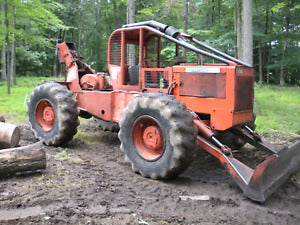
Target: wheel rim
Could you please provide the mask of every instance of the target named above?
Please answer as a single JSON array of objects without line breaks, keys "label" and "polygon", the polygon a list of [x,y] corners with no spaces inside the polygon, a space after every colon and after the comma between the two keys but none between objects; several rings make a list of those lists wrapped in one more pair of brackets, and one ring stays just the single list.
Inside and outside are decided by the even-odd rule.
[{"label": "wheel rim", "polygon": [[136,148],[140,156],[145,159],[149,161],[158,160],[156,159],[160,158],[164,151],[164,139],[163,134],[158,122],[153,118],[149,116],[144,116],[137,119],[134,125],[133,132],[133,141]]},{"label": "wheel rim", "polygon": [[35,114],[37,123],[41,126],[42,130],[47,131],[49,131],[53,128],[55,120],[55,112],[51,103],[46,100],[43,100],[39,102],[36,108]]}]

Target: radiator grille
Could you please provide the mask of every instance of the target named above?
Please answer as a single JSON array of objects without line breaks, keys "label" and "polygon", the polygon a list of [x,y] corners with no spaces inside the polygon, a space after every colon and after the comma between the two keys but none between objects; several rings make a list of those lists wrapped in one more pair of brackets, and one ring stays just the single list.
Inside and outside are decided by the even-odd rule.
[{"label": "radiator grille", "polygon": [[254,79],[252,75],[250,74],[236,74],[235,96],[235,104],[234,111],[241,111],[248,110],[252,110],[253,106],[253,97]]}]

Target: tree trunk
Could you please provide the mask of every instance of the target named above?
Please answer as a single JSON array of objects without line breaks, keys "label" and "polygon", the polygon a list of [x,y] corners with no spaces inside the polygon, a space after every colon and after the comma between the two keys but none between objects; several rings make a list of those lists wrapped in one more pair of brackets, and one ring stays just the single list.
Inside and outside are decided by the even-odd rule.
[{"label": "tree trunk", "polygon": [[[52,74],[53,77],[57,77],[57,61],[58,49],[59,48],[55,47],[55,53],[53,61]],[[60,34],[61,30],[59,29],[57,33],[56,39],[56,43],[60,42],[59,41]]]},{"label": "tree trunk", "polygon": [[247,63],[251,65],[253,64],[253,32],[252,13],[252,0],[243,0],[243,60]]},{"label": "tree trunk", "polygon": [[235,50],[234,57],[237,58],[238,58],[237,45],[237,1],[234,6],[233,12],[234,22],[234,39],[235,47],[234,45]]},{"label": "tree trunk", "polygon": [[[6,34],[6,44],[8,47],[9,43],[9,28],[8,13],[8,5],[7,0],[5,0],[5,4],[4,8],[5,12],[5,18]],[[10,94],[10,85],[11,81],[10,74],[8,71],[7,76],[7,94]],[[9,65],[9,63],[6,64]]]},{"label": "tree trunk", "polygon": [[287,45],[287,36],[286,34],[283,45],[283,50],[281,62],[280,75],[280,86],[286,85],[285,84],[284,69],[284,63],[286,51]]},{"label": "tree trunk", "polygon": [[262,47],[260,42],[259,45],[259,83],[261,88],[263,84],[263,70],[262,72],[263,67],[262,62],[263,64],[262,60],[263,62],[262,57]]},{"label": "tree trunk", "polygon": [[6,70],[6,46],[4,45],[2,45],[1,54],[1,80],[3,80],[3,81],[7,79]]},{"label": "tree trunk", "polygon": [[[113,2],[112,0],[113,6],[113,11],[115,12],[114,15],[114,27],[115,29],[119,28],[119,24],[118,17],[116,12],[118,11],[118,8],[115,0]],[[128,22],[128,9],[129,5],[132,1],[133,0],[128,0],[127,11],[127,24]]]},{"label": "tree trunk", "polygon": [[[267,69],[267,79],[266,83],[269,84],[270,82],[270,70],[268,66]],[[268,58],[267,60],[268,64],[271,60],[270,57],[271,53],[269,49],[268,54],[267,58]]]},{"label": "tree trunk", "polygon": [[238,59],[242,59],[243,57],[243,49],[242,45],[243,41],[242,36],[242,26],[241,9],[241,4],[240,0],[237,0],[235,6],[234,14],[235,22],[236,41],[236,56]]},{"label": "tree trunk", "polygon": [[286,24],[285,31],[286,29],[285,33],[283,45],[283,49],[281,62],[280,77],[280,86],[283,86],[285,84],[284,69],[284,62],[286,53],[288,37],[289,29],[289,17],[287,14],[286,20]]},{"label": "tree trunk", "polygon": [[[133,0],[128,0],[127,13],[127,23],[134,23],[135,21],[135,1]],[[128,60],[127,64],[130,65],[134,65],[136,64],[135,59],[135,45],[131,44],[128,44],[127,50],[128,52]]]},{"label": "tree trunk", "polygon": [[[272,49],[268,47],[272,45],[268,45],[268,41],[264,41],[263,44],[263,52],[262,56],[263,62],[263,73],[268,71],[268,69],[266,69],[266,66],[268,66],[270,62],[269,61],[269,54],[271,50]],[[268,2],[266,2],[265,11],[266,11],[265,20],[265,29],[264,33],[266,36],[267,38],[269,31],[269,27],[272,27],[270,26],[269,25],[269,9]],[[268,79],[268,73],[267,75],[267,81]]]},{"label": "tree trunk", "polygon": [[32,145],[17,148],[13,148],[0,151],[0,177],[2,177],[19,172],[32,171],[44,169],[46,168],[46,157],[42,142],[39,142]]},{"label": "tree trunk", "polygon": [[[14,85],[16,85],[16,81],[15,72],[14,67],[15,69],[15,33],[13,32],[12,34],[11,51],[10,68],[9,73],[10,71],[10,75],[11,81],[12,81]],[[16,16],[16,7],[13,8],[13,14],[12,27],[13,31],[15,28]]]},{"label": "tree trunk", "polygon": [[[183,31],[185,33],[187,33],[188,25],[188,3],[189,5],[188,0],[184,0],[184,16]],[[186,56],[186,48],[183,47],[182,50],[182,55],[185,56]]]},{"label": "tree trunk", "polygon": [[[7,79],[6,70],[6,46],[4,43],[1,47],[1,80],[3,81]],[[0,12],[4,11],[4,9],[3,4],[0,4]],[[0,20],[0,24],[3,24],[2,20],[1,22]]]},{"label": "tree trunk", "polygon": [[[62,63],[59,63],[59,76],[60,78],[63,74],[63,70],[64,66],[63,68]],[[62,41],[65,41],[66,34],[66,30],[64,30],[62,38]]]},{"label": "tree trunk", "polygon": [[11,73],[10,68],[11,70],[10,63],[11,59],[10,48],[9,44],[11,43],[8,43],[6,53],[6,59],[7,73],[6,71],[7,75],[7,79],[8,77],[11,85],[12,76],[11,78]]}]

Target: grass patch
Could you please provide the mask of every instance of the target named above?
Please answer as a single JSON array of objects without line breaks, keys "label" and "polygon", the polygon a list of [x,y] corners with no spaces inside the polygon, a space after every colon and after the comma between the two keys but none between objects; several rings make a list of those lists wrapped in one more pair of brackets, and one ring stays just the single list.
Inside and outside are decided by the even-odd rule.
[{"label": "grass patch", "polygon": [[94,143],[99,142],[100,139],[101,141],[101,136],[100,131],[95,133],[85,132],[80,131],[82,130],[78,130],[75,136],[77,138],[81,140],[86,143]]},{"label": "grass patch", "polygon": [[75,152],[69,153],[65,150],[62,151],[55,154],[55,158],[62,159],[68,159],[72,157],[75,157],[77,154]]},{"label": "grass patch", "polygon": [[64,150],[55,154],[55,157],[61,159],[68,159],[69,158],[69,154]]},{"label": "grass patch", "polygon": [[257,114],[256,122],[257,128],[256,130],[261,133],[273,133],[282,132],[288,135],[292,133],[300,135],[300,87],[290,87],[268,86],[264,86],[262,89],[257,86],[255,88],[255,94],[257,105],[256,116]]},{"label": "grass patch", "polygon": [[27,108],[27,102],[29,98],[30,94],[34,89],[34,88],[40,84],[44,81],[49,81],[55,79],[52,77],[17,77],[17,85],[11,86],[11,93],[9,96],[7,93],[7,87],[6,82],[0,82],[0,114],[4,114],[5,118],[13,122],[23,122],[27,120],[27,116],[26,112]]}]

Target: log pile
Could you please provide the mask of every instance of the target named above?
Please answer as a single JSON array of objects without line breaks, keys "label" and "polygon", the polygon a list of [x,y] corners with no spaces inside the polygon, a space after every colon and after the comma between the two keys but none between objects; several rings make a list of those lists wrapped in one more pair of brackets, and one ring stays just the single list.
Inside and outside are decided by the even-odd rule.
[{"label": "log pile", "polygon": [[15,147],[18,145],[20,137],[20,131],[18,127],[14,125],[10,124],[4,123],[4,118],[0,115],[0,121],[1,119],[0,126],[0,178],[14,173],[32,171],[41,170],[46,168],[46,157],[44,149],[43,150],[44,146],[42,142],[38,142],[34,144],[26,146],[20,147]]},{"label": "log pile", "polygon": [[20,131],[18,127],[14,125],[5,123],[4,122],[0,122],[0,149],[6,148],[10,148],[15,147],[18,145],[20,138]]},{"label": "log pile", "polygon": [[6,176],[10,174],[15,174],[13,173],[21,172],[41,170],[46,168],[46,157],[45,152],[43,149],[43,142],[37,142],[37,143],[30,145],[16,148],[12,148],[3,150],[0,150],[0,177]]}]

